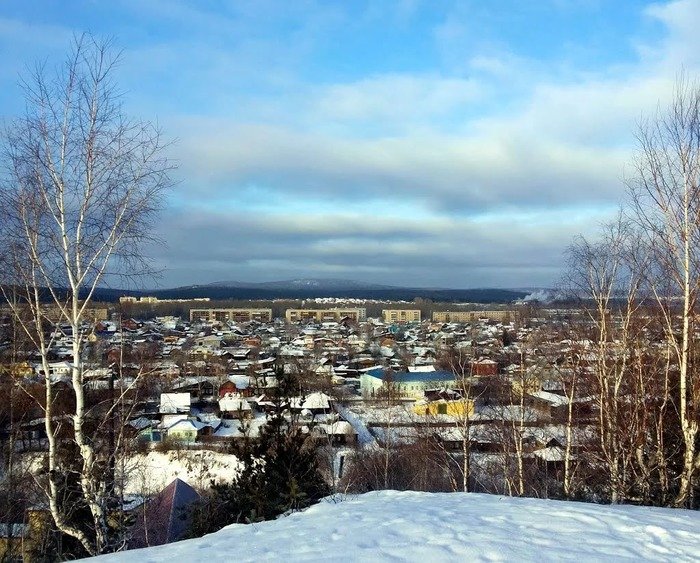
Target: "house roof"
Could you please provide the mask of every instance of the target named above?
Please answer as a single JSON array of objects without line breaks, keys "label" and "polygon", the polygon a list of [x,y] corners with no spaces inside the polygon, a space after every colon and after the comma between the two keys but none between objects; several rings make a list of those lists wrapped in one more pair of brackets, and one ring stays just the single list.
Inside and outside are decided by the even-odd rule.
[{"label": "house roof", "polygon": [[191,403],[190,392],[184,393],[162,393],[160,399],[160,413],[166,414],[171,413],[175,413],[185,411],[189,411]]},{"label": "house roof", "polygon": [[296,408],[314,410],[326,410],[330,409],[331,396],[330,397],[324,393],[318,392],[314,392],[305,397],[295,397],[291,399],[291,404],[292,408]]},{"label": "house roof", "polygon": [[548,447],[542,448],[533,452],[534,456],[535,456],[544,461],[553,462],[560,462],[565,460],[565,451],[563,448],[556,446],[552,446]]},{"label": "house roof", "polygon": [[431,372],[435,372],[436,370],[433,364],[429,364],[427,365],[418,365],[408,366],[408,371],[412,373]]},{"label": "house roof", "polygon": [[177,477],[162,491],[152,499],[140,507],[135,514],[135,522],[131,531],[130,548],[138,548],[166,544],[182,539],[190,524],[188,508],[199,499],[199,494],[189,485]]},{"label": "house roof", "polygon": [[472,362],[473,364],[480,365],[497,365],[497,362],[494,361],[488,358],[482,358],[480,359]]},{"label": "house roof", "polygon": [[550,392],[544,391],[539,391],[530,393],[530,397],[531,396],[546,402],[554,406],[565,406],[569,404],[569,401],[567,397],[555,394]]},{"label": "house roof", "polygon": [[343,420],[341,420],[324,426],[328,434],[337,435],[351,435],[356,433],[354,429],[350,423]]},{"label": "house roof", "polygon": [[246,411],[250,411],[251,407],[248,401],[244,398],[227,392],[219,401],[219,410],[227,412]]},{"label": "house roof", "polygon": [[232,383],[239,389],[247,389],[250,385],[250,376],[234,374],[228,376],[228,382]]},{"label": "house roof", "polygon": [[146,428],[150,427],[154,425],[154,421],[145,417],[139,417],[129,421],[128,424],[137,430],[142,430]]},{"label": "house roof", "polygon": [[197,430],[198,428],[194,421],[187,419],[181,419],[177,420],[168,426],[166,430],[170,432],[180,426],[182,430],[189,429],[193,429]]},{"label": "house roof", "polygon": [[[429,372],[394,372],[388,379],[395,383],[402,383],[417,382],[422,383],[455,381],[455,375],[451,372],[443,370],[437,370]],[[366,375],[379,379],[385,380],[385,373],[383,369],[379,368],[366,372]]]}]

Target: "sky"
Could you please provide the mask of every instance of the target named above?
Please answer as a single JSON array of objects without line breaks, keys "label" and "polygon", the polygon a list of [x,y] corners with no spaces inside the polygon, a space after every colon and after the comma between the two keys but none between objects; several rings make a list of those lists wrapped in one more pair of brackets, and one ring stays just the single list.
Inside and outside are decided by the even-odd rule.
[{"label": "sky", "polygon": [[623,200],[636,148],[637,125],[669,101],[678,73],[700,78],[700,0],[657,2],[614,0],[454,0],[249,0],[188,1],[180,0],[0,0],[0,119],[8,120],[24,110],[19,78],[34,61],[60,64],[76,32],[111,38],[123,54],[115,79],[124,93],[124,109],[129,115],[158,123],[166,139],[175,141],[167,151],[177,164],[174,187],[154,228],[165,243],[148,249],[151,261],[163,273],[151,286],[167,287],[230,280],[258,282],[298,278],[341,278],[412,287],[550,287],[561,278],[566,248],[576,235],[595,236],[598,226],[611,218]]}]

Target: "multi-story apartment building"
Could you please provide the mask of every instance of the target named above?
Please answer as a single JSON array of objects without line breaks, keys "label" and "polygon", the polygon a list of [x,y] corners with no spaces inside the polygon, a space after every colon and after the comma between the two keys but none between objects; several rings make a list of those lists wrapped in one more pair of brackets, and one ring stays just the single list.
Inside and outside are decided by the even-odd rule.
[{"label": "multi-story apartment building", "polygon": [[132,304],[136,303],[145,304],[174,303],[193,302],[206,302],[211,301],[209,297],[194,298],[188,299],[163,299],[153,296],[143,296],[139,297],[131,296],[120,296],[119,302],[123,304],[128,303]]},{"label": "multi-story apartment building", "polygon": [[[93,306],[95,307],[88,307],[83,310],[82,319],[86,322],[95,322],[107,320],[109,317],[107,308],[105,307]],[[43,313],[49,321],[61,323],[67,322],[61,311],[57,305],[45,305],[47,306],[42,306]]]},{"label": "multi-story apartment building", "polygon": [[389,323],[400,323],[421,322],[421,311],[418,309],[384,309],[382,312],[384,322]]},{"label": "multi-story apartment building", "polygon": [[432,313],[432,320],[435,322],[451,322],[464,323],[476,321],[480,319],[485,319],[503,322],[510,322],[518,318],[518,312],[514,310],[492,310],[490,311],[480,310],[474,311],[437,311]]},{"label": "multi-story apartment building", "polygon": [[268,308],[208,308],[204,309],[190,309],[190,321],[201,320],[225,322],[229,321],[238,322],[247,322],[251,321],[270,322],[272,319],[272,309]]},{"label": "multi-story apartment building", "polygon": [[329,321],[339,321],[344,318],[348,318],[353,321],[358,322],[366,321],[366,308],[331,308],[329,309],[287,309],[285,315],[287,322],[296,322],[308,320],[314,320],[318,322]]}]

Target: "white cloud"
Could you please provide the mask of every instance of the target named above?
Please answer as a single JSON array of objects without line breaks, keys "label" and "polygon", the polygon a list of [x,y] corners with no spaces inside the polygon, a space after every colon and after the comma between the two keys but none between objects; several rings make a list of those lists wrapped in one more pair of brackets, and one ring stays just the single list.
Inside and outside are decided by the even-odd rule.
[{"label": "white cloud", "polygon": [[599,148],[542,140],[521,129],[517,131],[494,127],[478,136],[467,138],[433,134],[417,138],[412,136],[378,139],[345,139],[324,135],[304,134],[296,131],[271,127],[225,123],[200,122],[196,133],[191,123],[179,147],[183,164],[183,175],[188,181],[182,188],[224,199],[236,196],[237,186],[257,183],[288,194],[345,199],[360,197],[375,198],[388,195],[397,200],[419,201],[429,208],[475,213],[513,206],[531,207],[568,205],[574,202],[613,202],[619,197],[622,166],[630,155],[624,150],[606,147]]},{"label": "white cloud", "polygon": [[676,0],[671,2],[651,4],[646,10],[646,14],[659,22],[665,27],[666,33],[665,39],[657,45],[645,45],[642,52],[659,65],[661,69],[667,72],[676,73],[683,67],[690,71],[697,71],[700,64],[700,36],[697,31],[700,27],[700,2],[696,0]]},{"label": "white cloud", "polygon": [[427,122],[436,117],[445,116],[483,97],[486,93],[482,84],[472,79],[448,78],[437,75],[386,74],[367,78],[353,83],[331,85],[322,88],[315,99],[314,108],[322,118],[337,120],[348,120],[364,122],[376,120],[388,120],[392,126],[397,121],[403,124],[419,121]]},{"label": "white cloud", "polygon": [[[636,121],[668,98],[677,72],[682,68],[692,74],[700,68],[700,0],[682,0],[649,6],[644,13],[665,31],[664,37],[638,45],[638,60],[585,71],[555,62],[528,59],[476,29],[467,6],[449,14],[435,30],[434,46],[443,56],[433,69],[415,68],[319,83],[303,72],[304,61],[330,39],[335,25],[361,25],[348,18],[348,8],[328,8],[314,2],[232,3],[222,16],[190,3],[143,3],[130,0],[125,5],[151,22],[162,14],[182,32],[178,37],[141,42],[127,53],[123,72],[133,93],[151,83],[149,112],[158,110],[165,130],[181,139],[175,149],[181,165],[177,198],[188,213],[168,217],[170,250],[157,258],[164,264],[187,263],[187,268],[172,271],[171,280],[203,281],[234,277],[232,263],[253,278],[355,271],[373,275],[396,275],[418,267],[424,285],[535,284],[552,282],[561,263],[561,251],[574,234],[588,230],[623,197],[622,177],[633,152]],[[0,40],[4,44],[48,41],[65,50],[70,32],[0,19]],[[358,16],[376,23],[393,11],[398,25],[407,25],[417,12],[410,0],[384,9],[369,7]],[[189,103],[202,115],[186,114]],[[249,202],[254,197],[266,198],[262,205]]]}]

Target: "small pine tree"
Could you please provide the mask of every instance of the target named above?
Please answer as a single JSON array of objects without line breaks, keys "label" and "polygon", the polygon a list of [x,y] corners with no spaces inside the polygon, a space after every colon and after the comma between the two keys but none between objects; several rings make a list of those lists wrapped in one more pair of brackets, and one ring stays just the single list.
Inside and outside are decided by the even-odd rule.
[{"label": "small pine tree", "polygon": [[192,537],[215,531],[230,523],[249,523],[273,519],[282,514],[303,509],[316,503],[331,492],[318,467],[315,447],[312,441],[294,423],[289,412],[289,399],[299,388],[294,377],[278,369],[277,376],[279,385],[278,390],[272,397],[275,409],[257,438],[247,438],[232,448],[242,465],[239,475],[231,484],[216,484],[195,509],[191,531]]}]

